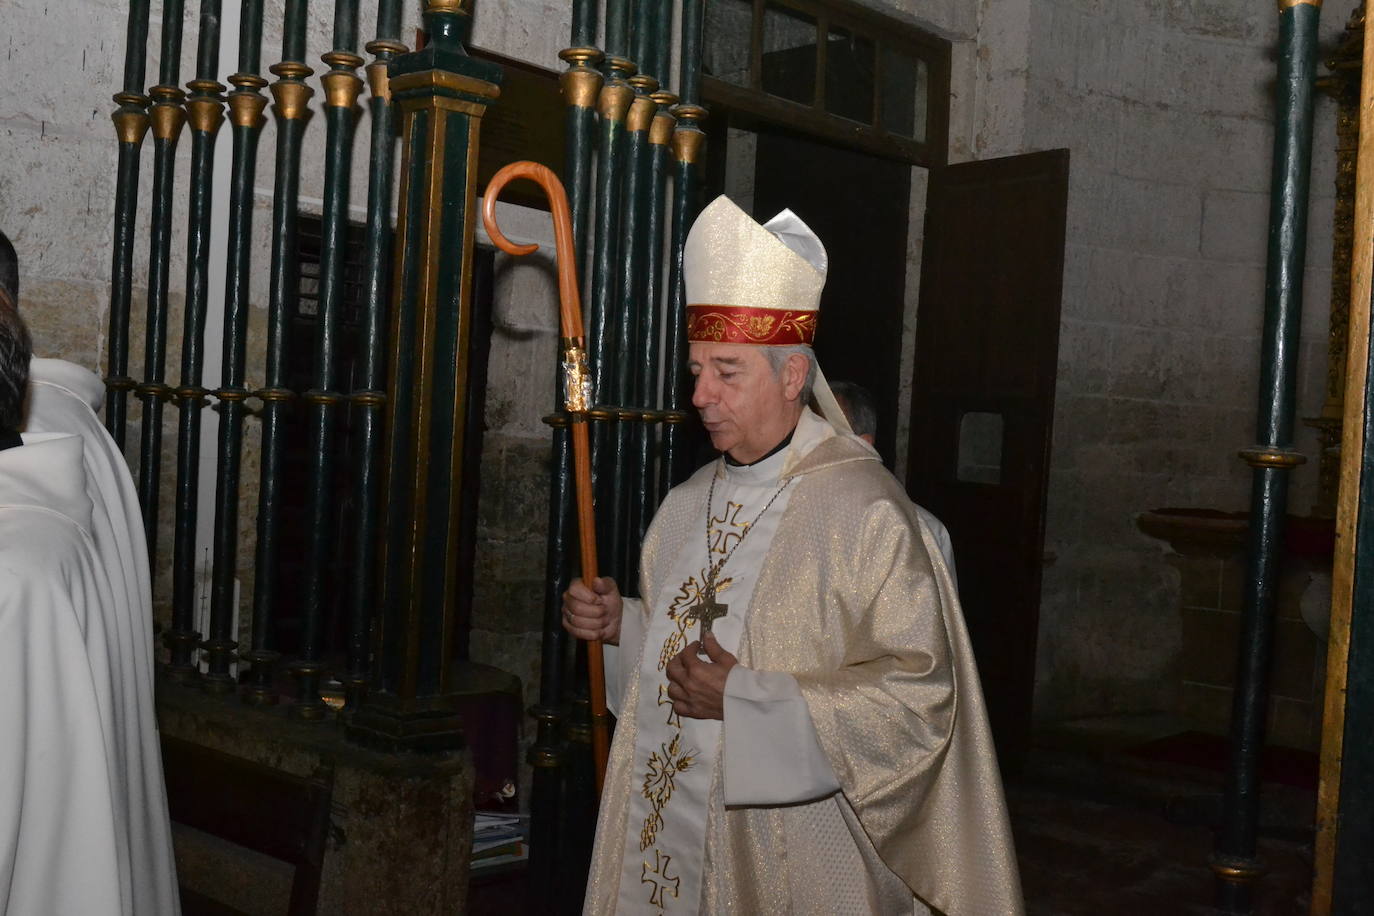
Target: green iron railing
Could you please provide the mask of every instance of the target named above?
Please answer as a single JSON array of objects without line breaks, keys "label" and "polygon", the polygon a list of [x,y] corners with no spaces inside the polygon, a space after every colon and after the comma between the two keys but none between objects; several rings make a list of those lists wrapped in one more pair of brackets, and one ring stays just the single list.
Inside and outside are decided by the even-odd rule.
[{"label": "green iron railing", "polygon": [[326,707],[320,695],[325,670],[321,660],[323,602],[332,531],[336,522],[331,491],[338,410],[344,399],[338,391],[338,338],[343,289],[344,236],[347,224],[348,186],[352,165],[354,106],[363,81],[353,71],[364,62],[357,54],[358,13],[357,0],[335,0],[333,49],[321,57],[330,68],[322,77],[327,136],[315,361],[315,387],[303,394],[309,432],[310,469],[305,515],[308,534],[302,614],[303,620],[300,654],[290,669],[297,682],[297,700],[291,712],[304,719],[324,718]]},{"label": "green iron railing", "polygon": [[[221,0],[201,0],[195,73],[185,93],[177,84],[185,8],[180,0],[164,3],[158,83],[142,95],[149,15],[147,0],[131,0],[124,81],[114,117],[119,145],[106,422],[118,442],[126,434],[128,391],[142,402],[138,485],[155,563],[162,473],[164,403],[178,406],[169,672],[179,682],[268,706],[285,690],[297,719],[333,721],[320,689],[331,674],[344,684],[343,726],[350,738],[383,749],[446,749],[463,741],[452,671],[456,556],[464,463],[475,147],[481,114],[498,95],[499,69],[465,54],[471,13],[467,0],[425,0],[424,22],[429,44],[412,53],[401,42],[401,0],[379,0],[367,74],[370,137],[357,361],[350,376],[340,373],[340,341],[354,124],[361,91],[357,0],[336,0],[320,104],[325,153],[318,300],[311,383],[292,390],[292,318],[300,315],[299,205],[302,157],[314,91],[306,58],[309,0],[286,0],[281,21],[281,59],[263,77],[264,3],[240,0],[237,64],[227,96],[218,76]],[[640,542],[659,497],[684,474],[680,248],[698,205],[702,144],[698,82],[703,3],[686,0],[681,27],[688,53],[680,74],[681,100],[666,87],[674,5],[668,0],[575,0],[562,84],[567,104],[565,169],[581,275],[587,278],[598,486],[602,487],[606,569],[633,592]],[[557,613],[572,560],[571,466],[566,417],[551,413],[553,468],[540,698],[535,708],[533,870],[549,893],[581,886],[595,812],[583,659],[572,654]],[[151,125],[154,144],[143,378],[130,378],[128,358],[142,139]],[[215,142],[227,112],[232,140],[222,340],[207,341]],[[207,402],[218,412],[207,633],[197,633],[200,434]],[[236,619],[240,515],[250,417],[260,424],[251,622],[240,634]],[[186,291],[177,386],[166,379],[174,202],[180,189],[188,202]],[[295,429],[307,440],[302,545],[283,538],[288,446]],[[270,88],[275,137],[271,219],[253,222],[259,148],[268,100]],[[251,277],[263,267],[269,276],[264,351],[252,353]],[[331,567],[337,482],[346,478],[352,506],[345,560]],[[177,189],[174,166],[180,132],[189,122],[192,147],[188,184]],[[333,671],[322,652],[326,627],[345,634],[343,663]],[[205,388],[205,346],[222,346],[222,374],[214,390]],[[282,607],[287,563],[303,580],[300,607]],[[300,624],[300,642],[285,659],[278,638],[284,617]],[[341,468],[338,445],[344,421],[350,424],[351,463]],[[270,265],[253,264],[254,241],[269,233]],[[600,6],[606,23],[606,55],[595,45]],[[249,387],[255,357],[261,359],[262,387]],[[276,677],[283,660],[294,677],[294,689]],[[330,590],[338,590],[339,617],[328,617]],[[401,145],[400,189],[393,187],[397,143]]]},{"label": "green iron railing", "polygon": [[250,301],[253,191],[256,172],[258,143],[265,120],[262,113],[268,100],[259,91],[268,84],[260,74],[263,15],[263,0],[246,0],[241,9],[238,69],[228,80],[237,88],[228,96],[233,146],[221,387],[213,393],[220,404],[209,638],[206,643],[208,666],[205,686],[218,692],[231,692],[236,684],[230,673],[238,644],[233,630],[239,523],[239,499],[243,430],[249,392],[246,388],[247,323]]},{"label": "green iron railing", "polygon": [[1300,333],[1319,7],[1312,3],[1280,4],[1279,65],[1264,322],[1256,445],[1239,453],[1253,469],[1246,579],[1231,727],[1231,752],[1222,826],[1217,838],[1211,865],[1217,879],[1217,904],[1226,912],[1251,912],[1254,881],[1262,870],[1256,854],[1261,756],[1268,699],[1268,677],[1290,471],[1306,459],[1292,449],[1296,392],[1298,339]]},{"label": "green iron railing", "polygon": [[119,147],[116,184],[109,334],[110,359],[107,376],[106,424],[120,450],[125,446],[128,393],[135,385],[128,373],[128,336],[132,296],[133,256],[138,198],[140,152],[150,121],[147,109],[151,100],[143,92],[146,69],[146,48],[149,25],[149,0],[131,0],[126,35],[127,49],[122,90],[113,97],[120,106],[113,115]]},{"label": "green iron railing", "polygon": [[298,294],[298,266],[297,245],[301,146],[312,90],[304,81],[313,72],[305,63],[307,0],[287,0],[283,16],[282,60],[269,69],[279,78],[271,86],[276,124],[276,136],[267,345],[265,355],[265,385],[254,393],[261,403],[262,436],[254,575],[251,647],[242,657],[252,665],[243,700],[254,705],[271,705],[278,699],[274,670],[281,655],[271,646],[281,553],[279,535],[281,523],[282,481],[288,407],[296,395],[286,387],[289,314],[295,311]]}]

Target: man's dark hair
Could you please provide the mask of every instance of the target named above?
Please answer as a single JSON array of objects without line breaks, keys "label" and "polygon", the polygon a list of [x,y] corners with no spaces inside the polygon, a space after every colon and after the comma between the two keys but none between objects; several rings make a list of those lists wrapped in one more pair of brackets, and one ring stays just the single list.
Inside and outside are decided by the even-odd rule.
[{"label": "man's dark hair", "polygon": [[27,328],[18,311],[18,278],[16,253],[8,238],[0,232],[0,430],[17,431],[22,424],[32,350],[31,339]]},{"label": "man's dark hair", "polygon": [[17,431],[22,424],[32,350],[31,339],[25,324],[5,291],[0,291],[0,430]]},{"label": "man's dark hair", "polygon": [[875,402],[870,392],[865,388],[853,382],[847,381],[830,382],[831,391],[844,409],[854,434],[860,436],[865,435],[876,436],[877,428],[877,414]]},{"label": "man's dark hair", "polygon": [[19,297],[18,261],[16,252],[11,242],[4,233],[0,231],[0,290],[8,294],[10,302],[17,308]]}]

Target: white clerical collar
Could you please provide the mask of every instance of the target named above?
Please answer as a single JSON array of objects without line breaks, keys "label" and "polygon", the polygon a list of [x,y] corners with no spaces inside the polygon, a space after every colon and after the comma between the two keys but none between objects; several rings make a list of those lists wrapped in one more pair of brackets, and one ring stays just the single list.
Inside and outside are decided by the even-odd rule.
[{"label": "white clerical collar", "polygon": [[86,492],[86,480],[83,462],[83,441],[79,436],[62,433],[22,433],[23,446],[0,451],[0,507],[37,507],[62,514],[89,532],[92,522],[92,503]]},{"label": "white clerical collar", "polygon": [[720,458],[717,476],[738,485],[766,485],[790,475],[794,468],[816,447],[825,440],[838,435],[833,426],[809,408],[804,408],[788,444],[773,454],[755,463],[747,465],[734,465]]},{"label": "white clerical collar", "polygon": [[718,476],[722,476],[731,483],[741,486],[751,486],[770,485],[778,480],[791,448],[791,444],[754,463],[746,465],[731,464],[722,457],[720,465],[724,472],[718,472]]}]

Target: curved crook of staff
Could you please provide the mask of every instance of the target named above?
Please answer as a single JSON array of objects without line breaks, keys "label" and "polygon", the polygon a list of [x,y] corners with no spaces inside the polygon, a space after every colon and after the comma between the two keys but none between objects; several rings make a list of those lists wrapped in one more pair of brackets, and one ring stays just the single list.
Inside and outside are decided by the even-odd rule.
[{"label": "curved crook of staff", "polygon": [[[549,200],[553,220],[560,299],[560,315],[565,393],[565,408],[569,416],[573,447],[582,580],[590,582],[598,577],[587,412],[592,405],[591,377],[587,366],[579,288],[576,272],[572,223],[566,192],[558,177],[548,168],[532,161],[517,161],[502,168],[490,179],[483,198],[482,219],[488,235],[499,249],[515,256],[531,254],[540,246],[510,242],[497,225],[494,207],[501,190],[510,182],[524,177],[542,186]],[[587,641],[590,704],[592,719],[592,738],[598,794],[603,787],[609,746],[602,645],[599,640]]]}]

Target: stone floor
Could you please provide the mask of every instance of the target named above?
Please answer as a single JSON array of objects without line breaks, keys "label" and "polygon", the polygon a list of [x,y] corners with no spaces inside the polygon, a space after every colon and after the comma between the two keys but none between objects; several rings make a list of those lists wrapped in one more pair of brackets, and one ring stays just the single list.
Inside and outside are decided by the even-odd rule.
[{"label": "stone floor", "polygon": [[[1141,759],[1129,750],[1147,740],[1176,732],[1183,725],[1166,720],[1080,722],[1041,735],[1021,772],[1007,781],[1008,798],[1029,916],[1213,916],[1214,881],[1207,865],[1220,816],[1221,774],[1213,769]],[[1313,793],[1309,789],[1265,784],[1259,851],[1268,871],[1256,886],[1253,913],[1257,916],[1296,916],[1307,913],[1311,878]],[[522,884],[514,874],[505,882],[475,891],[469,912],[476,914],[522,913]]]},{"label": "stone floor", "polygon": [[[1102,732],[1090,726],[1042,735],[1023,772],[1006,784],[1029,916],[1158,916],[1211,916],[1215,881],[1207,865],[1221,814],[1221,774],[1210,769],[1137,759],[1127,750],[1134,742],[1115,722]],[[1312,859],[1312,815],[1315,797],[1310,789],[1265,784],[1259,851],[1267,871],[1255,887],[1253,912],[1259,916],[1297,916],[1308,912]]]}]

